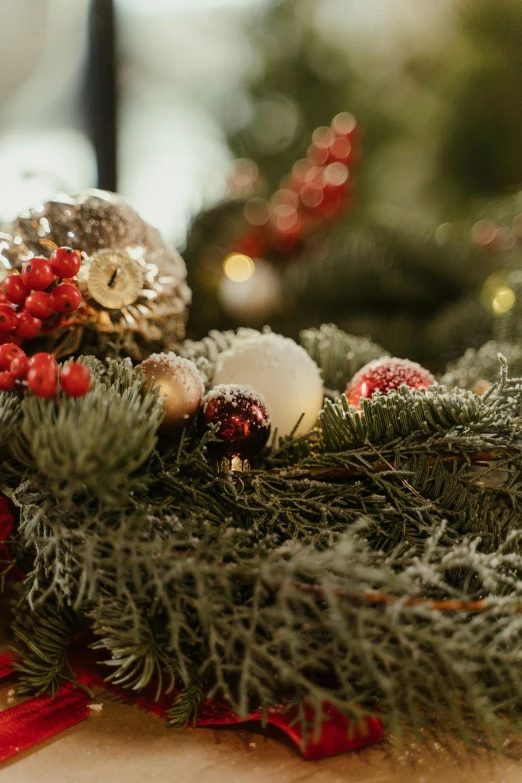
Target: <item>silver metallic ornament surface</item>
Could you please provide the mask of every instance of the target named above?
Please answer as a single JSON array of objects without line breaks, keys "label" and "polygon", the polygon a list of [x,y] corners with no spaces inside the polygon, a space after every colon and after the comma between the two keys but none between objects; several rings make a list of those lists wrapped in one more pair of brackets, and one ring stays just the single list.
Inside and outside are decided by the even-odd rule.
[{"label": "silver metallic ornament surface", "polygon": [[177,252],[165,245],[158,231],[144,221],[126,201],[116,194],[93,189],[75,197],[62,194],[19,215],[6,234],[0,234],[0,280],[12,269],[20,269],[24,261],[36,255],[49,257],[55,247],[68,246],[80,251],[83,261],[77,280],[85,302],[78,313],[61,322],[49,336],[55,340],[54,351],[59,357],[78,350],[80,345],[96,353],[109,353],[111,346],[139,361],[155,350],[162,350],[183,338],[191,293],[186,283],[186,268],[183,260]]}]

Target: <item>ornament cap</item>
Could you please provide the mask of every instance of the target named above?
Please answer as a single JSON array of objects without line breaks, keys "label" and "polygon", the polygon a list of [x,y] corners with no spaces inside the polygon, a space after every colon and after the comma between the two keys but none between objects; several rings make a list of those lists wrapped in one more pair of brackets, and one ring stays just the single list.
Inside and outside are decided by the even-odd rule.
[{"label": "ornament cap", "polygon": [[243,459],[238,455],[231,456],[225,456],[216,462],[217,470],[219,474],[231,472],[234,473],[238,473],[249,474],[251,471],[251,467],[248,459]]}]

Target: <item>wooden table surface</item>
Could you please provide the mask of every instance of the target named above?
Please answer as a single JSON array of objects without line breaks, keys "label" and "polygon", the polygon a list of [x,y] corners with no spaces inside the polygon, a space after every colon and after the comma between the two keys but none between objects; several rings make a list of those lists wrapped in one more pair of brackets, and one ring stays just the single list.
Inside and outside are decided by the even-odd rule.
[{"label": "wooden table surface", "polygon": [[104,700],[102,711],[93,713],[87,720],[8,762],[0,767],[0,783],[292,783],[455,783],[522,783],[522,763],[505,759],[493,760],[480,753],[476,758],[457,761],[436,748],[422,750],[410,742],[392,756],[386,744],[316,762],[304,762],[290,744],[248,729],[190,729],[181,733],[165,727],[162,720],[135,707]]}]

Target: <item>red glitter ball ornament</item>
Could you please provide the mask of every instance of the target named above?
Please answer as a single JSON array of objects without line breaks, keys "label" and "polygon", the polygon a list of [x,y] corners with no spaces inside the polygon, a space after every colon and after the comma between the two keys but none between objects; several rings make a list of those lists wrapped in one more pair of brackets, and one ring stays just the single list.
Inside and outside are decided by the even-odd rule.
[{"label": "red glitter ball ornament", "polygon": [[387,357],[382,359],[375,360],[367,364],[357,372],[347,386],[346,395],[349,403],[359,408],[360,398],[371,398],[377,392],[384,395],[393,390],[398,389],[402,384],[417,389],[425,389],[434,384],[436,380],[432,374],[417,363],[406,359],[392,358]]},{"label": "red glitter ball ornament", "polygon": [[212,389],[205,397],[200,416],[200,425],[202,432],[219,423],[219,427],[216,434],[222,442],[209,444],[212,455],[221,460],[220,468],[224,470],[249,471],[248,459],[260,452],[267,442],[270,434],[270,418],[264,399],[248,385],[222,384]]}]

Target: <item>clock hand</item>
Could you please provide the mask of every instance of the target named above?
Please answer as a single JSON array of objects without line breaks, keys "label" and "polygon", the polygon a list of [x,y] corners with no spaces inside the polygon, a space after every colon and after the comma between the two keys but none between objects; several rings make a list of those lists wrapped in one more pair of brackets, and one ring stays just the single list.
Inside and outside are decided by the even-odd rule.
[{"label": "clock hand", "polygon": [[112,274],[110,279],[108,283],[108,288],[112,288],[116,281],[119,275],[119,269],[116,269]]}]

